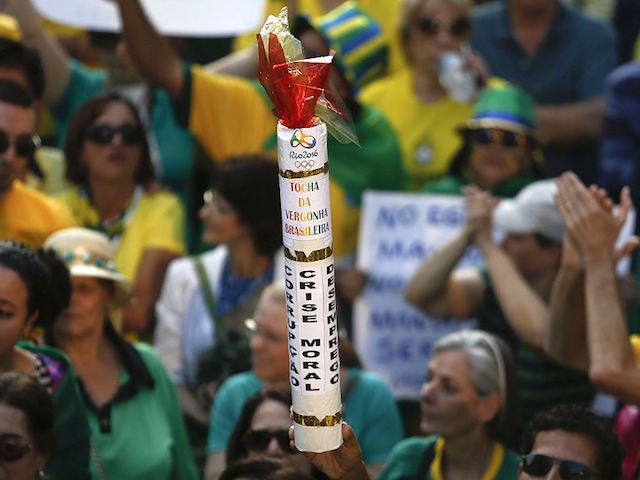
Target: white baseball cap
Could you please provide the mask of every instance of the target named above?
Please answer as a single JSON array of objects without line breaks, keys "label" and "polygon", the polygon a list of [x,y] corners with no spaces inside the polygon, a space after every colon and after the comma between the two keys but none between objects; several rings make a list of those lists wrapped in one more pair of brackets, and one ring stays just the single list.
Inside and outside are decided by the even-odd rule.
[{"label": "white baseball cap", "polygon": [[554,179],[534,182],[521,190],[517,196],[512,199],[502,199],[493,213],[493,224],[505,233],[538,233],[561,244],[565,230],[563,218],[555,203],[554,196],[558,189]]}]

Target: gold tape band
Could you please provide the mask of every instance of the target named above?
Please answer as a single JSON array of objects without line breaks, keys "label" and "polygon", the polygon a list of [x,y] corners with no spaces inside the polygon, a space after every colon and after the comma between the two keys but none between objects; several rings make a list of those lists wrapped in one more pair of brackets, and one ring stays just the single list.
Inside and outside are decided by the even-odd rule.
[{"label": "gold tape band", "polygon": [[291,406],[291,412],[293,420],[297,423],[303,426],[330,427],[334,426],[339,425],[342,419],[342,412],[338,412],[333,415],[328,415],[321,420],[315,416],[311,415],[302,415],[295,412]]},{"label": "gold tape band", "polygon": [[312,170],[305,171],[279,170],[280,176],[287,179],[304,178],[321,174],[328,173],[329,167],[326,161],[323,166]]},{"label": "gold tape band", "polygon": [[314,251],[307,256],[304,252],[300,251],[296,251],[292,252],[286,247],[284,247],[284,253],[285,257],[291,260],[301,262],[313,262],[323,260],[330,257],[332,254],[332,247],[327,247],[323,249]]}]

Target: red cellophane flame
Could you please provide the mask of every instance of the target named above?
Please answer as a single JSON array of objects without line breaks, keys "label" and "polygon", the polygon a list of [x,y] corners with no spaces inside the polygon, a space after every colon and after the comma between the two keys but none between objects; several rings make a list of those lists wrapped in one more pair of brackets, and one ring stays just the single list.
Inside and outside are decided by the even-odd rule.
[{"label": "red cellophane flame", "polygon": [[259,61],[258,78],[274,105],[274,113],[288,128],[298,128],[314,126],[315,107],[319,98],[325,90],[328,80],[330,63],[309,60],[288,62],[276,34],[270,32],[269,39],[269,54],[267,59],[262,37],[258,34],[258,57]]}]

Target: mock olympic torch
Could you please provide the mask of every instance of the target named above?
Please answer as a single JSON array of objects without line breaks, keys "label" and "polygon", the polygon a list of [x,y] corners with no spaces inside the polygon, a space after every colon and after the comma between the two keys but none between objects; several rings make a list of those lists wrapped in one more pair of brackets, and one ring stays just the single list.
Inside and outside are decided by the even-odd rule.
[{"label": "mock olympic torch", "polygon": [[[327,149],[327,127],[315,116],[316,102],[325,92],[332,56],[303,60],[285,56],[283,48],[295,40],[288,32],[285,13],[278,18],[270,17],[258,37],[259,51],[259,79],[275,106],[274,112],[280,120],[277,129],[278,155],[285,263],[285,277],[292,398],[292,411],[296,444],[301,451],[321,452],[335,449],[342,444],[341,425],[342,413],[334,264],[332,252],[332,238]],[[301,58],[301,49],[294,57]]]}]

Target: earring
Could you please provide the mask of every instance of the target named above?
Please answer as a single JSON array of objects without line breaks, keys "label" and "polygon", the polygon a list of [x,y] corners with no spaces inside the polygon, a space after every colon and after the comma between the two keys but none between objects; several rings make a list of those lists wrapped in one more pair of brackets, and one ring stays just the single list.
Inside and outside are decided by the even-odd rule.
[{"label": "earring", "polygon": [[45,474],[44,470],[40,469],[42,470],[38,470],[37,473],[36,477],[40,479],[44,479],[45,478]]}]

